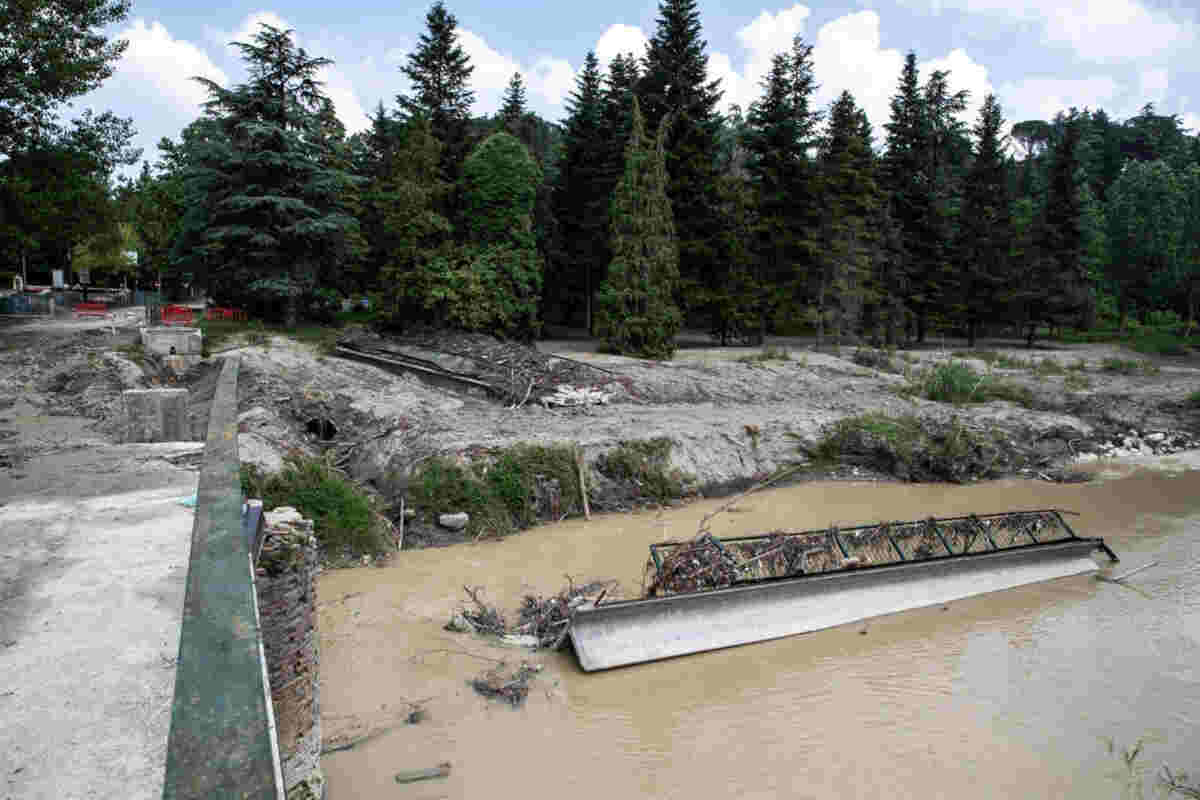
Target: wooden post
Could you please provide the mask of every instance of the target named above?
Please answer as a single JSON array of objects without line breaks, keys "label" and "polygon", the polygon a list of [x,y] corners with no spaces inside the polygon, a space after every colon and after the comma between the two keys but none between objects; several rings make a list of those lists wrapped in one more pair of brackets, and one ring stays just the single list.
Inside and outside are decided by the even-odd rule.
[{"label": "wooden post", "polygon": [[576,457],[582,502],[586,520],[590,521],[590,511],[584,463],[584,456],[582,450],[576,446]]}]

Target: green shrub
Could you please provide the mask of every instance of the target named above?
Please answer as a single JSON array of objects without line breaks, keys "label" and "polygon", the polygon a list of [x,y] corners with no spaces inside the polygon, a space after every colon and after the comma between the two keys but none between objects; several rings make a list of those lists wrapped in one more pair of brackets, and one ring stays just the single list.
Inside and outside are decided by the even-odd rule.
[{"label": "green shrub", "polygon": [[434,514],[465,512],[471,517],[465,532],[473,536],[493,535],[506,536],[536,524],[539,510],[535,497],[538,481],[557,481],[561,500],[560,514],[576,512],[581,508],[581,495],[574,449],[568,445],[549,446],[519,444],[497,451],[494,457],[467,468],[446,457],[436,457],[421,464],[409,485],[409,495],[414,506],[427,509]]},{"label": "green shrub", "polygon": [[1005,460],[994,441],[969,429],[956,419],[944,424],[922,420],[914,415],[889,416],[877,412],[839,420],[826,427],[814,445],[807,445],[799,436],[788,434],[798,442],[799,449],[816,465],[826,467],[844,463],[863,465],[908,480],[942,480],[959,481],[992,475],[994,466]]},{"label": "green shrub", "polygon": [[1178,356],[1187,355],[1190,351],[1186,339],[1168,331],[1154,331],[1143,334],[1135,339],[1128,345],[1134,350],[1140,353],[1151,355]]},{"label": "green shrub", "polygon": [[939,364],[915,376],[919,395],[936,402],[963,403],[975,400],[984,378],[962,362],[951,361]]},{"label": "green shrub", "polygon": [[1068,374],[1064,379],[1064,387],[1069,390],[1075,391],[1084,390],[1089,390],[1092,386],[1092,380],[1086,376],[1076,373]]},{"label": "green shrub", "polygon": [[1140,373],[1151,375],[1158,374],[1159,368],[1149,362],[1109,357],[1102,360],[1100,367],[1102,371],[1128,375]]},{"label": "green shrub", "polygon": [[645,440],[623,441],[613,450],[599,457],[596,462],[597,470],[613,479],[632,482],[639,488],[641,495],[662,503],[684,496],[686,489],[685,484],[693,479],[681,471],[670,467],[669,456],[674,443],[667,436]]},{"label": "green shrub", "polygon": [[1196,409],[1200,409],[1200,390],[1197,390],[1188,395],[1184,402],[1184,405],[1189,408]]},{"label": "green shrub", "polygon": [[989,376],[982,376],[963,362],[950,361],[938,364],[926,370],[909,374],[907,386],[900,390],[904,394],[915,395],[932,401],[955,404],[982,403],[994,400],[1007,400],[1029,408],[1033,403],[1033,394],[1028,388]]},{"label": "green shrub", "polygon": [[1061,375],[1066,373],[1067,369],[1055,359],[1051,358],[1044,358],[1035,362],[1033,368],[1034,373],[1042,376]]},{"label": "green shrub", "polygon": [[370,500],[363,490],[323,459],[289,455],[281,472],[264,475],[253,465],[241,465],[241,482],[244,496],[261,498],[266,510],[284,506],[294,507],[314,523],[314,532],[326,553],[335,556],[379,555],[389,551],[389,538]]}]

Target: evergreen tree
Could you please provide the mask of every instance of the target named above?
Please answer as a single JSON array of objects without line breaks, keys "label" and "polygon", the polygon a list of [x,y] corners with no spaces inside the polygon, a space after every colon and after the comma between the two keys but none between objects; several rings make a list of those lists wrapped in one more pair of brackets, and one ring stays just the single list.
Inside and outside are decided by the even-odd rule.
[{"label": "evergreen tree", "polygon": [[813,276],[818,349],[823,346],[826,321],[832,321],[836,347],[850,319],[858,317],[865,296],[870,275],[873,233],[871,225],[878,202],[878,194],[869,145],[863,138],[863,115],[851,94],[845,90],[831,106],[829,125],[821,150],[821,254]]},{"label": "evergreen tree", "polygon": [[509,82],[503,95],[500,115],[507,125],[514,125],[526,114],[526,91],[520,72],[515,72]]},{"label": "evergreen tree", "polygon": [[1027,345],[1031,347],[1040,324],[1056,325],[1085,308],[1087,300],[1087,279],[1084,266],[1082,190],[1087,178],[1079,163],[1079,145],[1083,129],[1073,108],[1069,116],[1062,115],[1064,134],[1051,151],[1051,163],[1045,202],[1034,228],[1033,253],[1023,262],[1024,274],[1015,281],[1012,294],[1026,328]]},{"label": "evergreen tree", "polygon": [[608,226],[608,209],[612,193],[607,174],[608,143],[605,138],[604,121],[604,96],[599,63],[594,53],[589,51],[576,81],[576,87],[567,101],[567,115],[563,160],[553,198],[555,215],[559,222],[563,240],[562,258],[552,266],[553,279],[546,281],[546,303],[553,301],[568,320],[576,304],[582,302],[586,324],[591,331],[593,297],[596,288],[603,279],[609,260],[607,236]]},{"label": "evergreen tree", "polygon": [[645,358],[666,359],[673,355],[675,348],[674,338],[681,325],[681,315],[673,300],[675,285],[679,278],[678,265],[679,254],[671,205],[667,192],[665,141],[671,117],[664,118],[653,141],[646,134],[644,120],[636,97],[633,103],[632,128],[626,151],[626,168],[613,197],[611,215],[611,249],[614,256],[598,296],[597,330],[614,352]]},{"label": "evergreen tree", "polygon": [[1007,167],[1004,154],[1008,138],[1003,135],[1004,121],[1001,108],[995,96],[989,93],[980,109],[977,123],[974,129],[975,143],[972,163],[965,187],[958,250],[961,257],[957,278],[958,302],[964,312],[969,346],[974,347],[980,325],[994,318],[999,305],[999,295],[1010,280],[1008,254],[1013,235],[1010,213],[1011,202],[1008,194]]},{"label": "evergreen tree", "polygon": [[637,92],[649,130],[658,130],[662,119],[672,115],[666,147],[669,198],[677,221],[681,298],[685,307],[692,304],[691,295],[699,290],[708,298],[720,293],[725,281],[725,270],[716,257],[716,241],[720,227],[717,193],[717,167],[721,119],[716,107],[721,97],[718,80],[708,81],[706,43],[702,38],[697,0],[660,0],[656,31],[650,39]]},{"label": "evergreen tree", "polygon": [[925,279],[930,263],[936,260],[932,179],[928,174],[929,124],[920,87],[915,53],[909,52],[906,57],[897,93],[890,99],[891,119],[884,125],[887,131],[884,170],[886,184],[892,196],[892,208],[907,258],[905,269],[906,294],[904,299],[906,308],[923,319],[928,310],[928,287]]},{"label": "evergreen tree", "polygon": [[442,167],[444,178],[453,182],[459,177],[461,165],[469,147],[468,132],[470,108],[474,101],[474,94],[468,87],[474,68],[469,62],[469,57],[458,42],[456,18],[448,12],[442,0],[437,0],[426,15],[427,32],[421,34],[417,47],[401,70],[412,84],[412,95],[398,95],[397,100],[405,115],[418,114],[430,120],[433,135],[443,146]]},{"label": "evergreen tree", "polygon": [[816,260],[817,246],[816,230],[819,217],[817,173],[807,151],[817,143],[817,126],[821,117],[811,106],[811,96],[817,87],[812,72],[811,46],[796,37],[791,52],[774,56],[770,70],[763,80],[763,96],[749,108],[744,144],[747,152],[746,166],[755,190],[757,239],[755,251],[763,262],[764,281],[771,289],[771,297],[763,309],[764,314],[783,314],[802,305],[806,299],[806,277]]},{"label": "evergreen tree", "polygon": [[314,74],[331,61],[312,57],[292,42],[291,33],[263,24],[250,43],[235,43],[248,67],[249,82],[229,90],[207,79],[197,77],[212,97],[206,106],[213,135],[195,143],[187,179],[188,204],[194,208],[185,238],[175,241],[175,255],[193,258],[189,250],[207,261],[209,285],[226,298],[249,287],[286,297],[285,320],[290,327],[297,323],[300,296],[313,290],[322,266],[345,259],[347,240],[358,224],[346,204],[357,179],[345,171],[324,165],[329,156],[321,128],[326,99]]}]

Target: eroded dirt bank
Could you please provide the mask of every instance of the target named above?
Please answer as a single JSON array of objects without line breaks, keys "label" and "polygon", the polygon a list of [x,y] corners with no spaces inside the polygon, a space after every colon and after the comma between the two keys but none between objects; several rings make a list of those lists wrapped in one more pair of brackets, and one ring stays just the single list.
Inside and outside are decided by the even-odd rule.
[{"label": "eroded dirt bank", "polygon": [[[745,360],[760,351],[742,348],[682,349],[673,362],[650,362],[581,351],[578,342],[542,342],[538,348],[603,368],[603,372],[573,366],[577,386],[603,394],[607,403],[580,407],[498,402],[478,392],[435,387],[408,375],[339,357],[309,345],[274,336],[260,345],[225,351],[241,353],[243,364],[239,393],[242,457],[268,470],[278,469],[287,452],[325,453],[394,508],[418,465],[438,454],[467,464],[518,443],[578,445],[587,463],[593,506],[603,511],[631,507],[638,487],[618,486],[597,468],[597,460],[625,441],[664,437],[670,441],[669,466],[687,476],[690,490],[709,495],[765,477],[783,465],[813,456],[797,446],[817,443],[833,423],[865,414],[914,418],[931,434],[971,444],[946,452],[966,469],[947,477],[966,480],[1014,474],[1055,478],[1077,458],[1185,447],[1194,443],[1178,433],[1200,433],[1200,409],[1186,401],[1200,388],[1200,356],[1159,360],[1153,375],[1137,368],[1129,374],[1105,370],[1106,358],[1141,362],[1141,357],[1107,345],[1072,345],[1036,352],[1037,363],[999,365],[966,359],[980,374],[1018,389],[1025,405],[1003,400],[965,406],[933,402],[905,392],[911,375],[955,357],[943,349],[895,354],[890,372],[856,363],[852,348],[838,356],[813,352],[793,342],[777,341],[787,359]],[[22,472],[16,465],[40,454],[119,440],[122,425],[121,390],[166,384],[173,378],[137,349],[136,321],[130,319],[115,330],[86,322],[6,328],[0,358],[0,417],[21,399],[43,415],[70,416],[81,422],[19,438],[1,428],[0,459],[7,480]],[[800,478],[927,478],[875,456],[868,447],[842,454],[841,463],[810,463]],[[195,436],[199,438],[222,352],[176,380],[189,389]],[[454,540],[419,524],[406,547]],[[1029,360],[1028,350],[1001,348],[1000,354]]]}]

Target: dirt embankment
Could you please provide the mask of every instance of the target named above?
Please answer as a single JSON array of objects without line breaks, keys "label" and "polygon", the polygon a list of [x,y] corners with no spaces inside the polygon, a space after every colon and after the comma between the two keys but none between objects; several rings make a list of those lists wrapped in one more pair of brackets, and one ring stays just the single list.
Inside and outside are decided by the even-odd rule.
[{"label": "dirt embankment", "polygon": [[[584,457],[593,507],[615,510],[636,499],[639,487],[616,481],[596,467],[623,442],[663,437],[670,440],[669,467],[686,475],[691,488],[707,494],[746,485],[792,463],[810,461],[801,477],[929,478],[871,455],[875,440],[847,439],[843,458],[816,463],[814,449],[842,421],[866,415],[919,421],[920,432],[907,443],[919,449],[944,448],[940,458],[968,467],[949,470],[945,477],[963,480],[1017,473],[1050,476],[1082,454],[1107,455],[1190,445],[1175,432],[1200,433],[1200,410],[1186,402],[1200,387],[1200,356],[1162,361],[1155,374],[1103,371],[1104,358],[1139,359],[1107,345],[1078,345],[1037,353],[1063,369],[999,368],[979,360],[966,362],[993,379],[1026,389],[1025,406],[1004,400],[963,406],[934,402],[905,393],[906,375],[856,364],[850,349],[837,356],[790,346],[787,359],[745,360],[757,349],[682,349],[675,361],[659,363],[581,351],[577,343],[540,343],[542,353],[558,352],[605,371],[569,370],[577,387],[555,388],[561,398],[575,389],[605,403],[573,406],[545,402],[547,391],[524,392],[525,402],[500,402],[483,392],[430,385],[411,375],[319,352],[310,346],[274,336],[263,345],[241,348],[240,441],[243,459],[276,470],[287,452],[326,453],[356,479],[396,506],[420,465],[438,455],[466,465],[519,443],[576,445]],[[20,398],[29,398],[45,412],[87,418],[86,436],[113,442],[121,428],[120,391],[168,381],[152,362],[135,352],[136,329],[35,330],[8,337],[0,361],[0,416]],[[190,389],[196,438],[200,438],[219,357],[177,379]],[[907,353],[893,359],[895,370],[914,373],[952,357],[944,350]],[[456,537],[428,526],[425,541],[440,544]],[[1015,348],[1001,352],[1025,360],[1029,352]],[[410,543],[421,543],[419,525]]]}]

